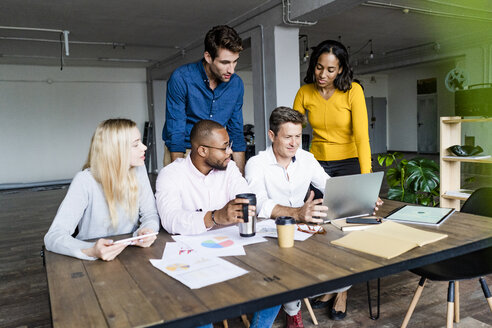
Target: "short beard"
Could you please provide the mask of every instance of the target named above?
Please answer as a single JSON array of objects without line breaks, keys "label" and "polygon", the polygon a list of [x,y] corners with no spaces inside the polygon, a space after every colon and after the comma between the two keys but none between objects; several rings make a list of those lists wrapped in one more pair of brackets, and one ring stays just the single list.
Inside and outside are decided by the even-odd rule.
[{"label": "short beard", "polygon": [[207,160],[206,163],[208,165],[214,169],[219,170],[221,170],[222,171],[227,169],[227,164],[225,165],[222,164],[222,165],[218,163],[212,163]]},{"label": "short beard", "polygon": [[221,75],[214,72],[212,68],[210,68],[210,71],[216,81],[221,82],[227,82],[223,80]]}]

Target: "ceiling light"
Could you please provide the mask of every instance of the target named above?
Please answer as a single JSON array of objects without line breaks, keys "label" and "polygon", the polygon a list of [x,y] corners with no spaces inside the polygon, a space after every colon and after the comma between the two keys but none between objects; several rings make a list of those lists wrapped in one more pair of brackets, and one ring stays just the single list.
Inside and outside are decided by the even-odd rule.
[{"label": "ceiling light", "polygon": [[118,58],[113,58],[99,57],[98,59],[99,61],[116,62],[126,62],[143,63],[147,63],[151,62],[151,60],[145,59],[136,59]]},{"label": "ceiling light", "polygon": [[304,63],[308,62],[310,56],[309,55],[308,37],[307,35],[303,34],[301,35],[299,35],[299,39],[304,39],[303,46],[304,44],[304,50],[302,60],[303,64]]}]

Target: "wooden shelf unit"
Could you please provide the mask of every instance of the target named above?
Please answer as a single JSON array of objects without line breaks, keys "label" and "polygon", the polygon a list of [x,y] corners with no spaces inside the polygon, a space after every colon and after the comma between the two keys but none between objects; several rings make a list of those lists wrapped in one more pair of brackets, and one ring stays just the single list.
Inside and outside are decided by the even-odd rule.
[{"label": "wooden shelf unit", "polygon": [[489,157],[489,158],[480,159],[463,157],[458,157],[452,158],[446,157],[448,158],[443,158],[444,161],[466,162],[481,163],[492,163],[492,158]]},{"label": "wooden shelf unit", "polygon": [[492,122],[492,118],[470,119],[463,119],[457,116],[452,117],[440,117],[440,194],[440,206],[443,207],[455,208],[456,210],[460,210],[460,201],[468,198],[465,196],[458,196],[445,194],[449,191],[454,192],[458,192],[461,187],[461,162],[486,163],[492,163],[492,158],[480,159],[472,159],[464,157],[449,158],[443,158],[444,156],[448,156],[447,148],[454,145],[461,145],[461,123],[468,122]]}]

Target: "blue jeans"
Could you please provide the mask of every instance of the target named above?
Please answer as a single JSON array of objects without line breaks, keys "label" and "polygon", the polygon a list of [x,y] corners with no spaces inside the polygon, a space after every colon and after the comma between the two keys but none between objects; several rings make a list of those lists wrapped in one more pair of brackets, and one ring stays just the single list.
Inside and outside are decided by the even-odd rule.
[{"label": "blue jeans", "polygon": [[[272,326],[280,309],[280,305],[274,307],[261,310],[257,312],[255,312],[251,323],[250,328],[268,328]],[[197,328],[213,328],[213,324],[209,324],[204,326],[196,327]]]},{"label": "blue jeans", "polygon": [[269,308],[265,309],[264,309],[254,313],[254,315],[251,323],[250,328],[264,328],[268,327],[268,328],[272,326],[280,309],[281,305],[280,305]]}]

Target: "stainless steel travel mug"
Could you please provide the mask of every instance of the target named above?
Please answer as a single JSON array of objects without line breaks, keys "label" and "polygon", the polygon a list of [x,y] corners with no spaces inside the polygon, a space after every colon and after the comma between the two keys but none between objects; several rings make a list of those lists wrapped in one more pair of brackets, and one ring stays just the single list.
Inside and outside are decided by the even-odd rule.
[{"label": "stainless steel travel mug", "polygon": [[244,223],[239,223],[239,228],[240,236],[244,237],[248,237],[255,236],[256,232],[256,219],[257,221],[256,213],[254,216],[250,216],[248,212],[248,205],[256,205],[256,195],[252,193],[245,193],[236,195],[236,198],[247,199],[249,200],[249,204],[243,204],[242,210]]}]

